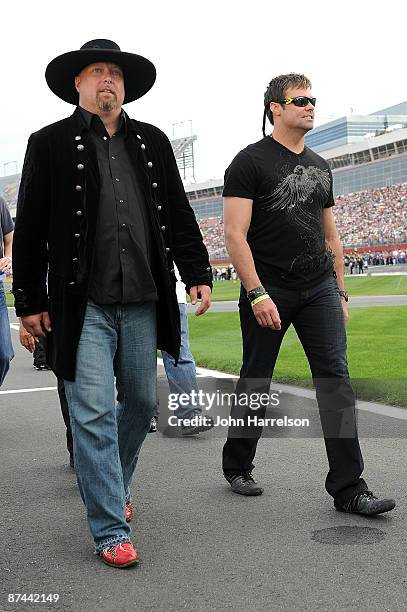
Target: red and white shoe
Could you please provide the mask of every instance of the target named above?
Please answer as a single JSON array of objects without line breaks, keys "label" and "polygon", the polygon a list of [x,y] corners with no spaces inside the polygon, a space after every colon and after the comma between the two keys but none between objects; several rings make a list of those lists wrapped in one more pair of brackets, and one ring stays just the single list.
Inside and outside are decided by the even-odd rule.
[{"label": "red and white shoe", "polygon": [[104,563],[110,566],[118,568],[124,568],[129,567],[139,562],[140,558],[138,551],[133,546],[131,542],[125,542],[117,545],[109,547],[103,550],[101,554],[101,557]]},{"label": "red and white shoe", "polygon": [[125,518],[126,522],[130,522],[132,520],[133,514],[133,507],[131,502],[130,500],[126,502],[125,507]]}]

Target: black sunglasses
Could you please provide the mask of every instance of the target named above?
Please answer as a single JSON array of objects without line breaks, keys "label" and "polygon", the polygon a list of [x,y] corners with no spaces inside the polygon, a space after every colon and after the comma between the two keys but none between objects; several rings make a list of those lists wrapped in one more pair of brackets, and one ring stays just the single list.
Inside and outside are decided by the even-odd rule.
[{"label": "black sunglasses", "polygon": [[306,107],[309,103],[313,105],[315,108],[316,102],[316,98],[314,97],[302,96],[298,96],[294,98],[287,98],[276,102],[287,105],[292,104],[293,104],[298,107]]}]

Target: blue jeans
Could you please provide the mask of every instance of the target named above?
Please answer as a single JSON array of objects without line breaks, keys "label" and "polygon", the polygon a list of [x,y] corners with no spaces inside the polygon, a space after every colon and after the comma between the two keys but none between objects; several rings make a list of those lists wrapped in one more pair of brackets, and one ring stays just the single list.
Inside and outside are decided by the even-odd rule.
[{"label": "blue jeans", "polygon": [[[88,302],[77,354],[75,382],[64,380],[71,422],[75,466],[80,492],[86,508],[89,527],[94,539],[97,554],[106,547],[130,540],[130,528],[125,519],[125,506],[126,496],[136,465],[140,449],[148,431],[156,403],[156,307],[154,302],[125,304],[99,305]],[[118,405],[115,399],[115,376]]]},{"label": "blue jeans", "polygon": [[[305,290],[295,290],[265,285],[280,314],[281,330],[277,331],[262,327],[257,323],[246,295],[242,289],[239,304],[243,346],[243,361],[236,393],[249,393],[253,387],[257,392],[268,392],[272,375],[282,341],[289,326],[293,324],[308,359],[315,387],[329,465],[329,470],[325,484],[326,490],[334,499],[336,505],[342,505],[356,494],[367,490],[367,485],[361,477],[364,465],[357,435],[354,394],[350,383],[346,353],[346,335],[343,312],[335,279],[331,277],[315,287]],[[249,429],[230,426],[223,452],[223,472],[229,476],[252,470],[258,440],[263,432],[260,427]],[[240,408],[235,403],[232,407],[232,417],[247,419],[251,408]],[[345,422],[352,435],[344,437],[339,431]],[[257,411],[260,418],[264,417],[265,407]]]},{"label": "blue jeans", "polygon": [[[189,342],[188,320],[187,313],[187,304],[179,304],[181,329],[181,341],[179,361],[176,367],[174,358],[165,351],[161,351],[165,370],[169,384],[170,392],[178,395],[185,393],[190,395],[192,390],[198,393],[198,389],[196,377],[196,367],[194,359],[190,349]],[[192,418],[194,415],[202,413],[202,407],[191,404],[185,406],[180,405],[174,413],[179,419],[188,418]]]},{"label": "blue jeans", "polygon": [[10,361],[13,359],[14,355],[11,338],[10,327],[5,295],[2,280],[0,280],[0,386],[2,385],[10,366]]}]

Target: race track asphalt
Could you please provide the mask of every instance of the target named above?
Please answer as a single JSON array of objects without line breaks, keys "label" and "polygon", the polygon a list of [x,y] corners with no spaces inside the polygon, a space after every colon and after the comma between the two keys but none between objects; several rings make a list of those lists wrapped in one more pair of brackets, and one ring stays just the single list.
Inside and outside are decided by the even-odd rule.
[{"label": "race track asphalt", "polygon": [[[388,295],[386,296],[362,296],[354,297],[349,300],[348,307],[351,308],[376,307],[385,306],[407,306],[407,295]],[[238,301],[218,301],[212,303],[211,306],[210,312],[232,312],[238,310]],[[193,312],[196,308],[188,304],[188,311]]]}]

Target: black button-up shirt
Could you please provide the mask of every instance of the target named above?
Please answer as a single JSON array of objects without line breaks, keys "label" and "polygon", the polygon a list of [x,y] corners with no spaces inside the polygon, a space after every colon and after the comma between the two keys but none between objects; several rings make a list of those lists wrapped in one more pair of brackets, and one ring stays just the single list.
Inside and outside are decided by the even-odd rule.
[{"label": "black button-up shirt", "polygon": [[126,149],[126,117],[122,113],[119,130],[110,137],[98,115],[94,115],[84,109],[80,108],[96,149],[101,183],[94,263],[91,278],[89,296],[96,304],[127,303],[157,300],[157,292],[151,270],[151,254],[152,242],[146,208],[146,203],[135,172]]}]

